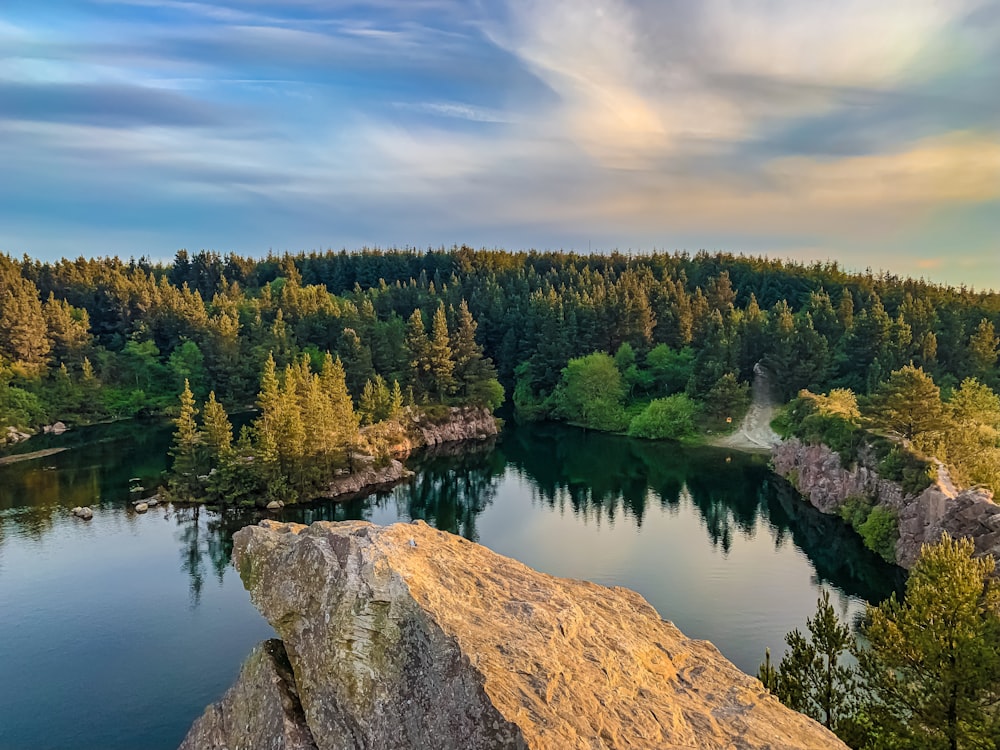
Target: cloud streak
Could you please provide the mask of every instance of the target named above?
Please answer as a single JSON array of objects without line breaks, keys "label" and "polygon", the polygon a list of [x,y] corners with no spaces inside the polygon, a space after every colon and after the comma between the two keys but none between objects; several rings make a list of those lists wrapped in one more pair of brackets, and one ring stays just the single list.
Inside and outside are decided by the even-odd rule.
[{"label": "cloud streak", "polygon": [[[463,2],[456,0],[170,0],[55,0],[45,13],[20,5],[0,23],[0,155],[11,178],[0,189],[0,250],[48,253],[80,252],[70,238],[107,236],[107,245],[89,248],[170,256],[179,246],[221,246],[252,252],[323,245],[480,243],[512,246],[764,249],[849,258],[961,282],[971,272],[1000,288],[1000,269],[988,267],[1000,204],[1000,102],[990,94],[1000,86],[1000,4],[995,0],[847,0],[835,6],[815,0],[702,0],[510,0]],[[955,232],[953,263],[930,263],[945,227]]]}]

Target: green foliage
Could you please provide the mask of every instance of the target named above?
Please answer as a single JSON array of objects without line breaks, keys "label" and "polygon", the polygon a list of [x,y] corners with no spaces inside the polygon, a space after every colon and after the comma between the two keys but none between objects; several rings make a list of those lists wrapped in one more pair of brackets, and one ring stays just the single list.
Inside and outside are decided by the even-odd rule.
[{"label": "green foliage", "polygon": [[866,415],[867,420],[876,428],[917,444],[926,444],[940,433],[945,428],[945,416],[939,388],[934,384],[933,379],[920,368],[909,365],[892,372],[888,380],[880,384],[872,396]]},{"label": "green foliage", "polygon": [[874,506],[862,524],[855,527],[861,536],[866,546],[891,564],[896,562],[896,542],[899,537],[897,514],[890,509],[880,506]]},{"label": "green foliage", "polygon": [[718,419],[732,420],[732,424],[738,422],[750,403],[750,389],[747,383],[738,381],[737,377],[732,373],[726,373],[719,378],[707,393],[704,400],[704,406],[706,413]]},{"label": "green foliage", "polygon": [[557,415],[571,422],[583,426],[606,431],[622,431],[627,425],[623,407],[624,388],[621,375],[613,359],[605,353],[597,352],[581,358],[571,360],[563,371],[561,379],[554,395]]},{"label": "green foliage", "polygon": [[910,495],[918,494],[931,485],[936,477],[936,467],[932,462],[910,449],[899,444],[881,439],[868,437],[868,445],[874,448],[879,459],[878,470],[881,477],[900,483],[905,494]]},{"label": "green foliage", "polygon": [[[825,723],[852,747],[872,749],[957,750],[994,747],[1000,726],[1000,591],[996,586],[993,557],[975,558],[972,540],[953,540],[944,534],[938,544],[924,546],[908,580],[902,603],[894,596],[877,606],[869,605],[861,626],[863,638],[855,642],[847,627],[839,623],[826,595],[819,602],[816,616],[807,621],[808,638],[794,630],[785,637],[790,649],[776,669],[767,654],[758,672],[761,681],[787,705]],[[850,649],[858,664],[851,668],[842,658]]]},{"label": "green foliage", "polygon": [[868,610],[864,634],[869,646],[858,654],[859,666],[864,685],[865,712],[871,717],[874,736],[867,739],[875,746],[926,748],[967,748],[992,747],[998,727],[997,699],[1000,682],[1000,597],[993,574],[995,564],[991,557],[975,558],[971,540],[952,540],[944,534],[939,544],[924,547],[908,579],[903,603],[894,598]]},{"label": "green foliage", "polygon": [[693,435],[695,431],[695,421],[698,411],[698,405],[684,394],[676,394],[668,397],[654,400],[639,414],[632,419],[628,429],[629,436],[651,439],[671,439],[676,440]]},{"label": "green foliage", "polygon": [[873,507],[873,501],[866,496],[852,495],[845,500],[838,508],[838,515],[856,531],[867,521]]},{"label": "green foliage", "polygon": [[694,373],[695,353],[691,347],[684,347],[678,350],[672,349],[664,344],[659,344],[647,354],[646,363],[653,380],[656,391],[662,395],[668,395],[684,390]]},{"label": "green foliage", "polygon": [[840,622],[830,601],[829,594],[825,589],[818,601],[816,614],[806,622],[808,635],[804,635],[797,629],[786,635],[787,652],[776,669],[771,665],[769,651],[765,655],[765,661],[757,671],[762,683],[786,705],[808,715],[836,732],[854,710],[855,670],[845,661],[854,641],[849,626]]}]

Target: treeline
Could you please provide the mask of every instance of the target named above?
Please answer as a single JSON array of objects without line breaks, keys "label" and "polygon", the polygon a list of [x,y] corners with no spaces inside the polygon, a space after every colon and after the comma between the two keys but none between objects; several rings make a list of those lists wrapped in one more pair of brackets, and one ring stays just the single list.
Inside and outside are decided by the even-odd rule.
[{"label": "treeline", "polygon": [[[458,326],[463,300],[478,326],[476,341],[497,365],[499,379],[523,406],[560,417],[560,404],[552,398],[570,360],[601,352],[614,356],[628,343],[638,376],[658,368],[653,351],[692,361],[684,394],[702,401],[725,377],[746,384],[759,361],[769,368],[783,397],[790,398],[804,388],[821,393],[840,386],[867,395],[892,372],[913,361],[949,393],[968,376],[996,389],[1000,296],[880,274],[848,274],[832,263],[807,265],[723,254],[586,255],[457,249],[433,251],[397,250],[286,255],[254,260],[232,255],[179,252],[171,265],[142,260],[82,259],[48,263],[0,258],[0,355],[5,385],[1,415],[8,424],[38,424],[56,418],[93,419],[169,409],[187,377],[199,401],[211,390],[229,407],[252,403],[263,363],[272,351],[279,370],[306,352],[317,367],[326,351],[340,357],[354,402],[375,374],[413,389],[417,398],[476,398],[469,385],[413,370],[405,344],[409,322],[417,309],[432,345],[434,320],[440,308],[451,332]],[[656,382],[626,377],[626,388],[647,399],[665,397]]]},{"label": "treeline", "polygon": [[787,652],[778,665],[771,663],[769,653],[757,676],[783,703],[825,724],[851,747],[862,749],[900,748],[958,750],[1000,746],[1000,596],[993,557],[975,558],[972,540],[952,540],[945,534],[938,545],[925,546],[907,581],[902,603],[894,596],[877,606],[869,605],[859,628],[861,637],[857,639],[848,624],[840,622],[826,592],[819,601],[816,614],[807,621],[807,634],[796,630],[786,635]]}]

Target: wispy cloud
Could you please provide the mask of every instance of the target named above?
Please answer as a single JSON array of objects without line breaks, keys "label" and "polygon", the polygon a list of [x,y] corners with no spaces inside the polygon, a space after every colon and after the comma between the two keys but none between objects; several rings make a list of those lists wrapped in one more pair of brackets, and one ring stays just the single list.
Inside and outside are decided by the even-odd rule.
[{"label": "wispy cloud", "polygon": [[[496,0],[86,0],[54,0],[45,10],[8,12],[0,23],[0,155],[7,179],[0,189],[0,249],[59,251],[57,225],[73,226],[65,235],[153,242],[167,256],[178,246],[217,243],[246,250],[382,242],[572,245],[593,240],[606,246],[772,248],[821,257],[838,256],[955,278],[970,271],[958,264],[929,265],[930,243],[951,232],[972,264],[992,253],[1000,202],[1000,42],[1000,3],[996,0],[847,0],[833,5],[816,0]],[[1000,287],[1000,272],[984,260],[975,270]]]}]

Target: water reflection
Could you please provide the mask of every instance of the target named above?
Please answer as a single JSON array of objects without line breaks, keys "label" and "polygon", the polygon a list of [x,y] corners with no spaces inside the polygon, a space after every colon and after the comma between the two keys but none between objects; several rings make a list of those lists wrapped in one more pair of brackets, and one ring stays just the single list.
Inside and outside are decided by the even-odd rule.
[{"label": "water reflection", "polygon": [[[324,502],[284,509],[280,519],[308,524],[316,520],[374,519],[381,522],[421,519],[437,528],[480,541],[479,520],[504,482],[516,478],[528,485],[534,503],[598,526],[625,523],[640,529],[652,508],[675,515],[688,506],[697,512],[708,543],[727,555],[738,539],[753,540],[763,527],[769,530],[777,549],[789,539],[812,559],[818,580],[870,601],[878,601],[901,585],[902,572],[873,556],[839,520],[819,514],[802,501],[788,484],[769,471],[764,458],[710,449],[684,449],[672,444],[633,440],[554,425],[510,426],[498,443],[443,447],[411,460],[414,478],[390,490],[342,503]],[[125,509],[129,499],[129,480],[137,477],[146,488],[155,488],[166,465],[171,430],[169,424],[114,424],[41,439],[35,448],[72,446],[67,452],[0,467],[0,547],[12,527],[15,534],[38,539],[50,532],[57,517],[75,504]],[[192,607],[199,604],[206,577],[221,578],[231,555],[233,532],[263,517],[257,510],[234,509],[222,512],[205,508],[175,506],[163,512],[176,524],[181,569],[189,578]]]}]

